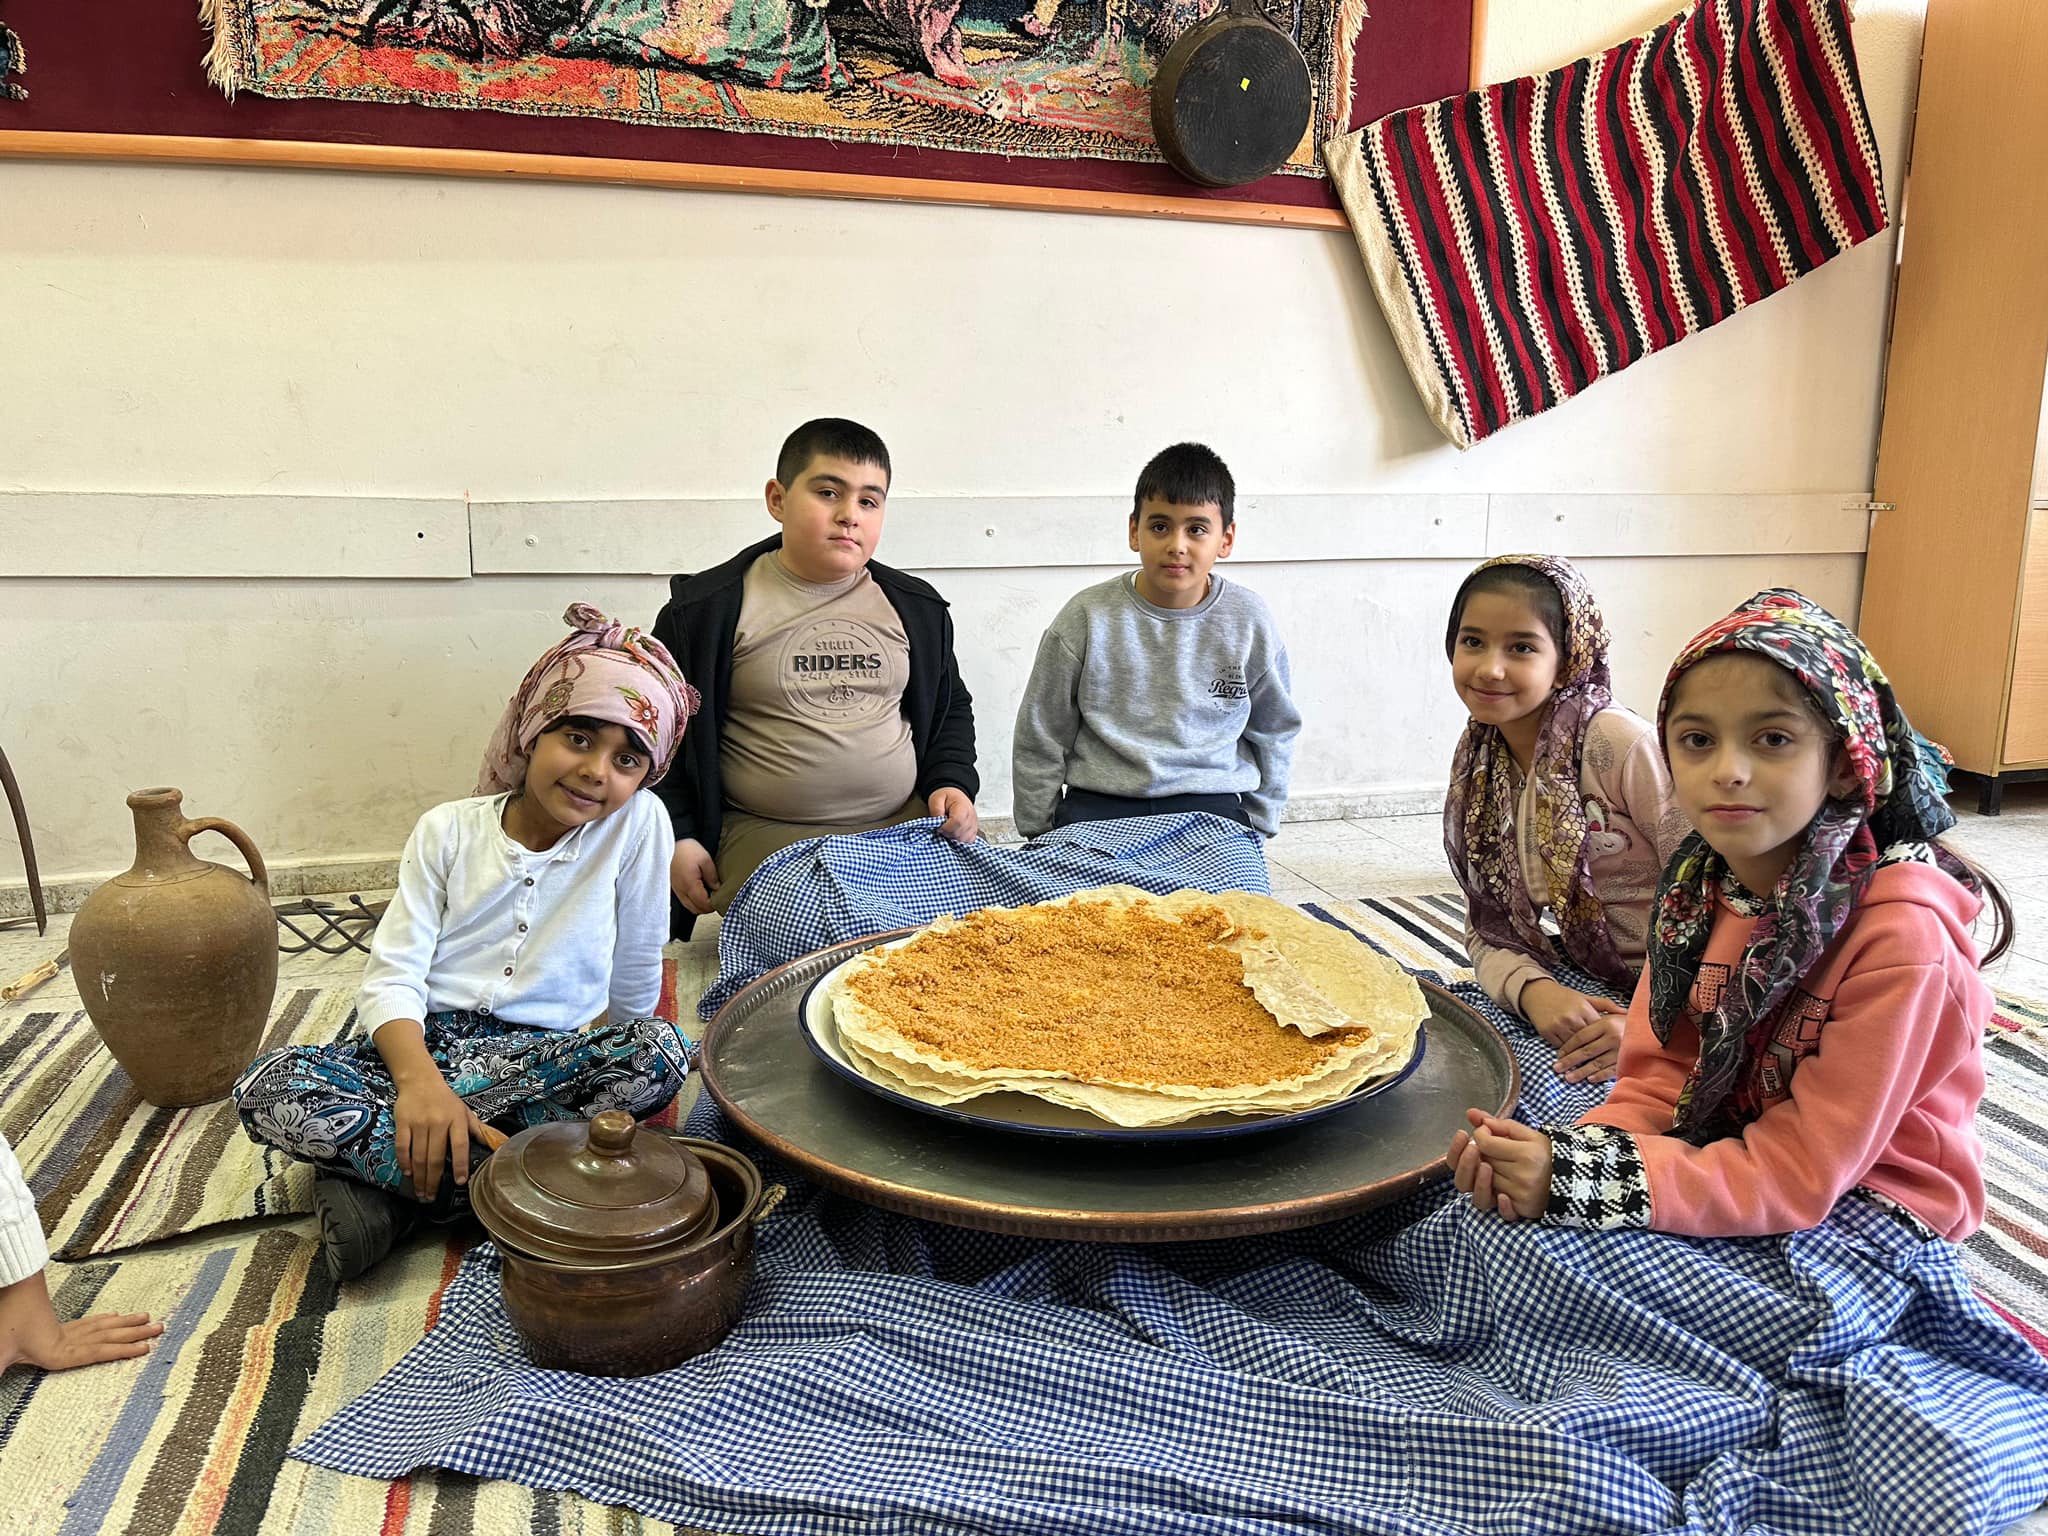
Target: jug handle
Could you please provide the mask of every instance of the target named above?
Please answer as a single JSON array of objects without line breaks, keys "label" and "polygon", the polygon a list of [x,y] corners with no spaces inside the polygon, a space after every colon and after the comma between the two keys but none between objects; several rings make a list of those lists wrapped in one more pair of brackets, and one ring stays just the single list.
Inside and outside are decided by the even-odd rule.
[{"label": "jug handle", "polygon": [[188,843],[199,834],[209,831],[217,832],[229,839],[241,854],[247,863],[252,881],[262,892],[267,901],[270,895],[267,871],[263,858],[246,834],[232,823],[217,817],[183,821],[179,831],[180,838]]}]

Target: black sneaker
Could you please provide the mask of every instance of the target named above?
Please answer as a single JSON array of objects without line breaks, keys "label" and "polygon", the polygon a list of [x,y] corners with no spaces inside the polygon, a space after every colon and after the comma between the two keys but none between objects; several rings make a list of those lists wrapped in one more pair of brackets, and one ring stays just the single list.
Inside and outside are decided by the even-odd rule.
[{"label": "black sneaker", "polygon": [[356,1279],[384,1258],[398,1241],[420,1224],[419,1204],[347,1179],[323,1178],[316,1180],[314,1198],[323,1262],[329,1276],[338,1282]]}]

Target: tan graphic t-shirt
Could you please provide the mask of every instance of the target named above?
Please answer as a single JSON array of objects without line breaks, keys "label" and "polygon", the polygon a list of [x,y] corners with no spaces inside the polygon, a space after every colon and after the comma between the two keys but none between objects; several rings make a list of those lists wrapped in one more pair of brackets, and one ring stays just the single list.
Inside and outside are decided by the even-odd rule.
[{"label": "tan graphic t-shirt", "polygon": [[730,710],[719,750],[724,799],[743,812],[779,821],[852,825],[883,820],[901,808],[916,786],[916,759],[910,728],[901,707],[909,666],[908,640],[897,612],[865,569],[837,583],[818,585],[800,581],[771,550],[756,560],[746,573],[734,647]]}]

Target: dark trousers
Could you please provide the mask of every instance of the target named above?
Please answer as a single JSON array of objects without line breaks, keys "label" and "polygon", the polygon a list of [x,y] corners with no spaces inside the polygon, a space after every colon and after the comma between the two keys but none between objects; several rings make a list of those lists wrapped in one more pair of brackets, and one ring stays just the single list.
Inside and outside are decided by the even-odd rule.
[{"label": "dark trousers", "polygon": [[1149,798],[1137,798],[1108,795],[1068,786],[1055,813],[1053,826],[1062,827],[1073,823],[1155,815],[1207,813],[1225,817],[1249,828],[1251,824],[1238,793],[1172,795]]}]

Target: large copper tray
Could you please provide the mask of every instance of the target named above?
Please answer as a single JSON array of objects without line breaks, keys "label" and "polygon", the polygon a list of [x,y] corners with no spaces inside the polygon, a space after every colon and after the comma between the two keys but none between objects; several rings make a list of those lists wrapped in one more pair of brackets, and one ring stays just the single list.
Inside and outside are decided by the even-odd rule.
[{"label": "large copper tray", "polygon": [[904,936],[906,929],[833,946],[771,971],[732,997],[708,1026],[700,1058],[704,1087],[743,1132],[820,1184],[886,1210],[988,1231],[1099,1241],[1166,1241],[1247,1235],[1310,1226],[1389,1202],[1444,1171],[1443,1155],[1468,1106],[1509,1114],[1520,1092],[1517,1066],[1499,1036],[1476,1012],[1439,987],[1422,984],[1432,1011],[1424,1063],[1403,1083],[1343,1113],[1299,1127],[1223,1142],[1173,1142],[1147,1145],[1048,1142],[961,1126],[893,1105],[836,1077],[817,1061],[802,1037],[797,1007],[811,981],[865,948]]}]

